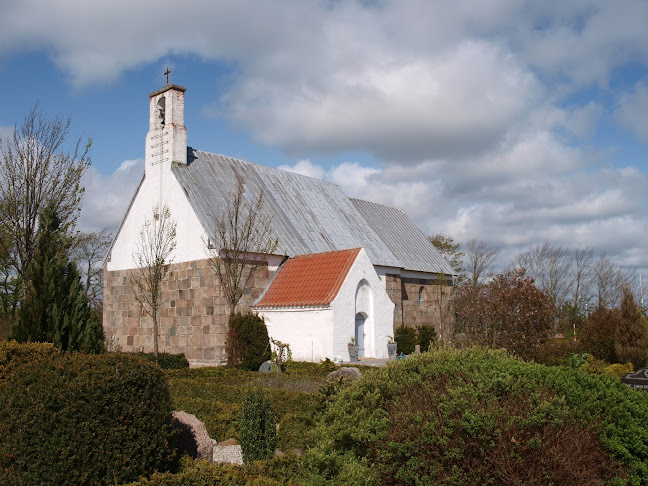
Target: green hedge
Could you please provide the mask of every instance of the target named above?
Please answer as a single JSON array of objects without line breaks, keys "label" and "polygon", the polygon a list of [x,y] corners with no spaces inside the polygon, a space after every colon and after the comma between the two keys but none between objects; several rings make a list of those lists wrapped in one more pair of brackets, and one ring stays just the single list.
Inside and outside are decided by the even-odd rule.
[{"label": "green hedge", "polygon": [[358,380],[342,392],[327,411],[317,430],[321,455],[330,466],[326,477],[339,481],[345,470],[340,464],[364,468],[362,484],[574,484],[648,484],[648,401],[645,393],[629,389],[617,380],[564,367],[549,367],[512,358],[501,351],[444,349],[396,362]]},{"label": "green hedge", "polygon": [[58,349],[54,347],[52,343],[20,343],[13,340],[11,341],[0,341],[0,377],[1,377],[15,367],[31,361],[37,360],[56,355],[60,353]]},{"label": "green hedge", "polygon": [[[184,354],[184,353],[175,354],[165,353],[158,353],[158,358],[157,362],[161,369],[172,370],[189,368],[189,363]],[[149,361],[156,362],[154,353],[138,353],[138,355],[143,357]]]},{"label": "green hedge", "polygon": [[0,419],[0,484],[15,485],[45,485],[114,484],[133,480],[141,475],[172,468],[177,457],[169,444],[172,432],[170,399],[164,376],[160,368],[136,356],[120,354],[90,355],[66,353],[61,355],[45,356],[13,368],[0,380]]},{"label": "green hedge", "polygon": [[415,328],[402,325],[396,328],[394,337],[397,344],[397,354],[405,353],[405,355],[414,353],[415,349],[415,345],[418,344],[417,333]]},{"label": "green hedge", "polygon": [[228,357],[228,365],[251,371],[258,371],[262,363],[270,359],[271,355],[270,342],[266,326],[262,318],[256,314],[250,313],[244,314],[238,313],[230,316],[229,323],[228,334],[226,344],[226,350]]}]

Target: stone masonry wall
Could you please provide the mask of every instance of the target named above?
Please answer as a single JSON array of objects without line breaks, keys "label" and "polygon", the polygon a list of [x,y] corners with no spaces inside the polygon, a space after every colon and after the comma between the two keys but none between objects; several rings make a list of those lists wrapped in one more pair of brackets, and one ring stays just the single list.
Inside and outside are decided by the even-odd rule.
[{"label": "stone masonry wall", "polygon": [[[183,353],[192,365],[217,365],[226,362],[225,344],[227,329],[227,318],[229,310],[218,278],[209,264],[209,260],[196,261],[171,264],[168,275],[163,284],[162,299],[158,316],[159,327],[158,346],[160,352]],[[104,331],[107,338],[114,340],[123,352],[151,352],[153,348],[153,330],[152,319],[136,300],[130,280],[133,270],[121,270],[104,273]],[[259,297],[267,285],[271,276],[266,265],[257,269],[249,284],[237,309],[243,312]]]},{"label": "stone masonry wall", "polygon": [[[394,329],[403,324],[410,327],[414,327],[422,325],[434,325],[438,334],[446,341],[451,338],[451,328],[454,321],[449,304],[451,296],[452,285],[439,285],[438,280],[409,278],[394,274],[386,274],[386,290],[395,305],[394,312]],[[419,291],[422,287],[423,291],[423,299],[422,306],[419,302]]]}]

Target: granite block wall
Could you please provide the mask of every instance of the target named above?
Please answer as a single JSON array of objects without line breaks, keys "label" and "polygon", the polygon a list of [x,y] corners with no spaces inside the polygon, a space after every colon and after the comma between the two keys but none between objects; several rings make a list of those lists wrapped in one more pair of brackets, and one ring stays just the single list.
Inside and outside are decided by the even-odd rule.
[{"label": "granite block wall", "polygon": [[[209,365],[218,365],[226,362],[225,344],[229,309],[217,276],[209,264],[209,260],[196,261],[170,264],[168,276],[163,283],[162,300],[158,313],[159,319],[158,346],[160,352],[183,353],[192,366]],[[104,331],[107,339],[111,339],[124,352],[151,352],[153,348],[153,320],[136,300],[131,283],[132,270],[118,270],[104,272]],[[248,285],[237,309],[243,312],[248,311],[251,305],[261,294],[267,285],[271,276],[267,265],[258,268]]]}]

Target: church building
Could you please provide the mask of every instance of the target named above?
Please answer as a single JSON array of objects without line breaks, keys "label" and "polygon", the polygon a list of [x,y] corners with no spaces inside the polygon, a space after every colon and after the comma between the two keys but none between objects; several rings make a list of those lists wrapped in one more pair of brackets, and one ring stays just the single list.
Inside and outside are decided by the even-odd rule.
[{"label": "church building", "polygon": [[352,339],[360,346],[360,357],[387,357],[387,344],[397,326],[433,324],[444,338],[449,317],[445,308],[454,271],[407,215],[401,209],[347,197],[337,185],[325,181],[188,147],[184,120],[185,88],[172,84],[150,94],[149,129],[146,139],[144,173],[105,260],[104,301],[104,329],[106,337],[125,351],[151,351],[153,346],[153,322],[137,302],[129,277],[137,266],[134,256],[144,222],[152,217],[154,207],[167,206],[176,225],[176,245],[162,291],[158,315],[159,352],[184,353],[192,366],[226,363],[225,345],[229,309],[218,278],[210,264],[210,248],[218,241],[215,222],[241,183],[245,199],[252,205],[263,192],[263,219],[271,221],[272,237],[279,243],[273,255],[267,255],[246,288],[238,307],[242,311],[252,310],[263,316],[271,338],[290,344],[294,359],[318,362],[324,358],[350,360],[347,345]]}]

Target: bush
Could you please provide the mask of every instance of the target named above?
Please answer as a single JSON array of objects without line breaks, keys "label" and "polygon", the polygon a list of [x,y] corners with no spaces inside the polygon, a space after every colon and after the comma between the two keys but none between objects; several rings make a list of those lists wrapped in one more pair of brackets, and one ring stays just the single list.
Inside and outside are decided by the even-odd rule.
[{"label": "bush", "polygon": [[89,484],[98,485],[122,483],[157,470],[166,470],[173,467],[176,456],[169,443],[172,432],[170,398],[163,373],[158,367],[136,356],[112,354],[92,355],[65,353],[27,362],[10,370],[0,382],[0,409],[4,410],[0,418],[0,484],[15,485],[68,485]]},{"label": "bush", "polygon": [[342,391],[326,412],[316,431],[322,460],[330,465],[328,476],[336,479],[342,472],[337,466],[341,459],[364,468],[364,484],[525,484],[532,485],[627,484],[648,485],[648,403],[644,395],[610,378],[564,367],[549,367],[512,358],[502,351],[472,349],[464,350],[443,349],[393,363],[371,374],[364,375]]},{"label": "bush", "polygon": [[422,325],[417,327],[418,339],[418,343],[422,352],[425,352],[429,351],[431,342],[434,343],[437,341],[437,334],[435,329],[433,325]]},{"label": "bush", "polygon": [[415,346],[418,342],[417,341],[417,336],[416,329],[412,327],[401,325],[395,331],[395,340],[397,343],[397,354],[403,353],[406,354],[411,354],[415,351]]},{"label": "bush", "polygon": [[271,354],[269,338],[265,324],[262,318],[255,314],[250,313],[246,314],[238,313],[230,316],[226,350],[228,357],[228,365],[252,371],[257,371],[262,363],[270,359]]},{"label": "bush", "polygon": [[277,442],[277,438],[275,421],[271,403],[265,391],[258,389],[253,389],[248,393],[243,402],[241,410],[241,424],[240,443],[244,462],[246,463],[257,460],[266,460],[271,458],[274,454]]},{"label": "bush", "polygon": [[31,361],[35,361],[56,355],[60,352],[52,343],[20,343],[13,340],[11,341],[0,341],[0,377],[6,374],[15,367]]},{"label": "bush", "polygon": [[582,334],[582,343],[584,350],[598,359],[611,363],[617,362],[617,357],[615,349],[615,331],[618,326],[621,317],[618,310],[598,309],[588,316],[585,327]]},{"label": "bush", "polygon": [[[158,358],[157,362],[160,368],[170,370],[182,369],[189,368],[189,363],[185,357],[184,353],[175,354],[165,353],[158,353]],[[154,353],[138,353],[138,355],[152,362],[156,362]]]}]

